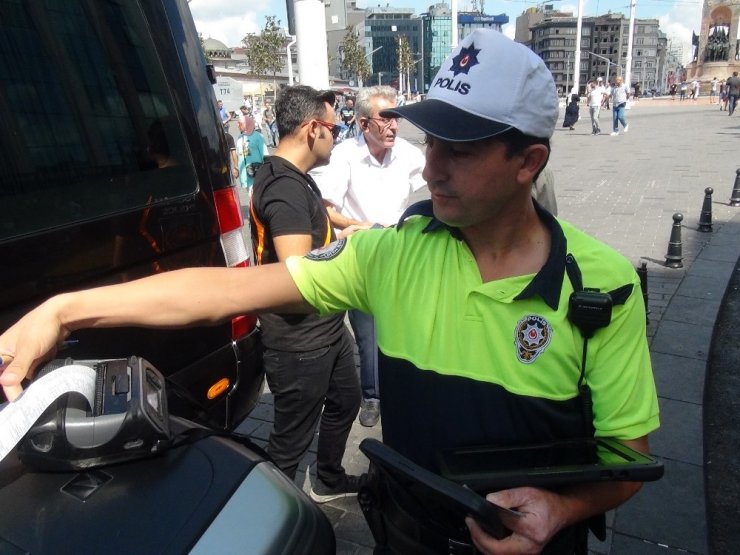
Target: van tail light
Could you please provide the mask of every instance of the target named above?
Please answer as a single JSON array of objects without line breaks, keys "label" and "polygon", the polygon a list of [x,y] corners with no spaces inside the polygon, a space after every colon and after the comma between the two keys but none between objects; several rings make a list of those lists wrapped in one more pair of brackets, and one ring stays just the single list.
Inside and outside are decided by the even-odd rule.
[{"label": "van tail light", "polygon": [[[244,235],[244,224],[237,189],[233,186],[214,191],[214,198],[221,236],[220,241],[228,267],[248,267],[250,263],[249,254]],[[256,325],[256,317],[248,316],[239,316],[232,319],[232,339],[236,340],[252,331]]]}]

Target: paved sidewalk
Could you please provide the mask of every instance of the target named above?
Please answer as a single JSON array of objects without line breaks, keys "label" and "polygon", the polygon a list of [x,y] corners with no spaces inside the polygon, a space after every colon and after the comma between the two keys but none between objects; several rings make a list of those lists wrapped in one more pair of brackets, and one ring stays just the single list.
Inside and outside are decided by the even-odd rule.
[{"label": "paved sidewalk", "polygon": [[[728,206],[738,165],[732,157],[740,130],[740,120],[705,102],[685,102],[644,99],[627,111],[630,133],[611,137],[611,112],[601,112],[602,136],[592,136],[588,113],[584,110],[574,131],[557,127],[549,166],[555,171],[559,216],[573,223],[620,251],[637,266],[646,262],[648,275],[649,320],[648,333],[661,408],[662,428],[651,436],[651,452],[663,460],[667,472],[661,481],[648,484],[624,506],[609,514],[607,542],[592,542],[592,552],[610,555],[691,553],[708,554],[705,508],[702,407],[705,371],[715,319],[728,281],[740,254],[740,209]],[[356,502],[351,498],[322,506],[334,524],[340,554],[372,553],[372,541]],[[381,437],[380,425],[368,430],[355,423],[347,448],[344,465],[351,473],[363,473],[368,463],[356,448],[364,437]],[[271,427],[271,396],[266,391],[261,403],[240,428],[264,443]],[[669,269],[663,266],[675,212],[683,214],[682,231],[683,269]],[[698,232],[698,224],[706,187],[713,187],[713,233]],[[401,124],[401,135],[414,141],[423,137],[407,124]],[[302,471],[316,462],[314,449],[305,459]],[[310,480],[303,471],[297,480],[308,490]]]}]

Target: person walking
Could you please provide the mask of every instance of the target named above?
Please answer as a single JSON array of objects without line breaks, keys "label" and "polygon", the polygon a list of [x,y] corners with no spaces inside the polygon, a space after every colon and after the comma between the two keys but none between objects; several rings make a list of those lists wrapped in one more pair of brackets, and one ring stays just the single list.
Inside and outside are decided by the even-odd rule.
[{"label": "person walking", "polygon": [[592,135],[597,135],[601,133],[599,122],[600,110],[606,96],[607,96],[605,90],[595,82],[592,81],[589,86],[589,92],[587,98],[587,100],[592,127]]},{"label": "person walking", "polygon": [[356,136],[356,118],[354,104],[354,100],[351,98],[347,98],[343,106],[339,112],[339,117],[342,123],[347,129],[345,136],[348,138]]},{"label": "person walking", "polygon": [[[648,348],[644,300],[633,264],[613,249],[538,207],[531,197],[531,184],[547,163],[558,115],[558,100],[552,74],[537,54],[492,29],[476,29],[464,38],[441,65],[424,101],[380,112],[382,118],[403,117],[424,132],[427,147],[424,174],[431,198],[408,208],[396,227],[357,233],[302,256],[291,256],[282,263],[243,268],[191,268],[159,274],[136,281],[62,294],[41,304],[0,335],[0,383],[11,401],[21,393],[21,383],[69,334],[86,327],[132,326],[174,328],[227,319],[234,315],[280,311],[325,316],[358,307],[375,316],[378,336],[380,382],[383,389],[383,443],[429,471],[439,473],[438,452],[478,445],[527,445],[582,437],[609,436],[642,453],[649,453],[649,434],[659,427],[659,407]],[[434,520],[432,532],[442,533],[436,552],[529,553],[587,553],[587,521],[623,504],[642,487],[638,481],[600,481],[554,488],[514,487],[487,493],[489,502],[518,511],[505,517],[506,538],[492,537],[475,518]],[[408,489],[385,481],[375,471],[367,477],[398,510],[394,516],[375,506],[367,512],[379,550],[413,553],[434,549],[423,545],[430,518],[407,501]],[[571,294],[587,292],[613,300],[608,325],[587,330],[570,309]],[[331,146],[329,112],[315,113],[295,116],[300,134],[326,157]],[[296,165],[298,183],[307,189],[304,170]],[[387,542],[398,536],[408,542],[405,549]]]},{"label": "person walking", "polygon": [[217,110],[219,114],[224,130],[224,132],[228,133],[230,121],[233,119],[231,115],[225,108],[222,100],[219,99],[217,102]]},{"label": "person walking", "polygon": [[710,104],[717,102],[718,83],[717,76],[713,77],[710,83],[710,97],[709,95]]},{"label": "person walking", "polygon": [[685,79],[682,79],[679,89],[679,101],[683,101],[686,99],[686,95],[688,90],[688,84]]},{"label": "person walking", "polygon": [[[335,147],[330,164],[311,173],[318,184],[335,228],[346,229],[352,226],[368,227],[372,225],[389,226],[395,224],[408,205],[411,194],[425,186],[423,177],[424,157],[419,149],[397,135],[398,123],[395,118],[384,118],[379,116],[380,111],[397,107],[397,97],[395,89],[389,86],[375,86],[361,89],[356,98],[353,115],[358,121],[360,133],[356,138],[346,140]],[[378,359],[375,324],[372,316],[360,310],[349,310],[349,318],[359,350],[362,399],[359,421],[362,426],[373,427],[380,418],[380,388],[378,382]]]},{"label": "person walking", "polygon": [[275,111],[269,101],[265,100],[262,116],[262,121],[264,128],[264,137],[269,147],[276,148],[279,140],[278,137],[279,135],[277,127]]},{"label": "person walking", "polygon": [[241,116],[238,120],[238,125],[240,132],[240,136],[236,139],[235,147],[238,160],[238,175],[241,187],[248,189],[251,196],[254,179],[257,169],[263,164],[265,157],[269,154],[266,144],[262,135],[255,131],[256,125],[253,118],[245,116]]},{"label": "person walking", "polygon": [[618,76],[611,93],[613,108],[613,130],[610,136],[615,136],[619,134],[619,123],[621,122],[624,133],[627,133],[629,129],[625,116],[625,110],[627,101],[629,97],[629,91],[627,85],[623,83],[623,78]]},{"label": "person walking", "polygon": [[740,95],[740,79],[738,76],[738,72],[734,71],[731,77],[727,79],[726,85],[729,105],[728,106],[728,115],[731,116],[734,112],[737,103],[738,95]]},{"label": "person walking", "polygon": [[693,101],[697,101],[700,93],[700,82],[698,79],[694,79],[692,83],[692,99]]},{"label": "person walking", "polygon": [[720,111],[728,109],[728,100],[729,102],[728,88],[727,84],[723,82],[719,87],[719,109]]},{"label": "person walking", "polygon": [[[278,311],[265,311],[260,315],[266,379],[274,398],[274,422],[267,449],[276,464],[289,478],[294,479],[299,464],[310,446],[318,422],[317,478],[310,492],[311,499],[321,503],[358,493],[358,477],[346,474],[342,461],[351,427],[359,409],[360,391],[355,365],[352,339],[344,322],[344,311],[325,316]],[[308,173],[311,169],[329,163],[337,127],[334,123],[334,94],[329,91],[320,92],[304,85],[282,89],[276,101],[276,121],[281,138],[276,150],[257,171],[250,206],[252,236],[258,265],[284,261],[291,256],[303,256],[313,249],[325,247],[336,239],[318,188]]]},{"label": "person walking", "polygon": [[571,130],[574,130],[574,126],[577,122],[579,118],[579,95],[575,94],[571,94],[569,104],[566,106],[564,118],[563,122],[562,127],[567,127]]}]

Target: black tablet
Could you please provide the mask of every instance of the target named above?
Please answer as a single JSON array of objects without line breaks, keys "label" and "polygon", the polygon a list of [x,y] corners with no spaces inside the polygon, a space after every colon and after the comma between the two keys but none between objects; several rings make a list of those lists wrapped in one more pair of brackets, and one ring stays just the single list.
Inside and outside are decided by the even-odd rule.
[{"label": "black tablet", "polygon": [[486,492],[521,486],[550,487],[592,481],[655,481],[663,475],[663,464],[651,456],[640,453],[611,438],[585,438],[530,445],[493,448],[483,447],[445,451],[438,454],[440,474],[449,480],[466,485],[474,490]]},{"label": "black tablet", "polygon": [[505,513],[518,517],[520,513],[494,505],[467,487],[453,482],[422,468],[383,443],[368,437],[361,442],[360,449],[376,466],[379,472],[385,473],[409,495],[415,498],[419,505],[427,511],[431,524],[436,520],[450,524],[446,520],[452,516],[462,522],[467,515],[473,517],[485,531],[497,538],[502,538],[509,534],[501,520],[501,515]]}]

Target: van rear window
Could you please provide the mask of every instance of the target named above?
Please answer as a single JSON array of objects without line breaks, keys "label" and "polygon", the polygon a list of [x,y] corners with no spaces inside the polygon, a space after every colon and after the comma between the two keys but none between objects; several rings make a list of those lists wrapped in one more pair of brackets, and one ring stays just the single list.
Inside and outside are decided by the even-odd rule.
[{"label": "van rear window", "polygon": [[0,207],[0,241],[53,228],[131,210],[193,193],[197,181],[185,138],[139,3],[133,0],[0,0]]}]

